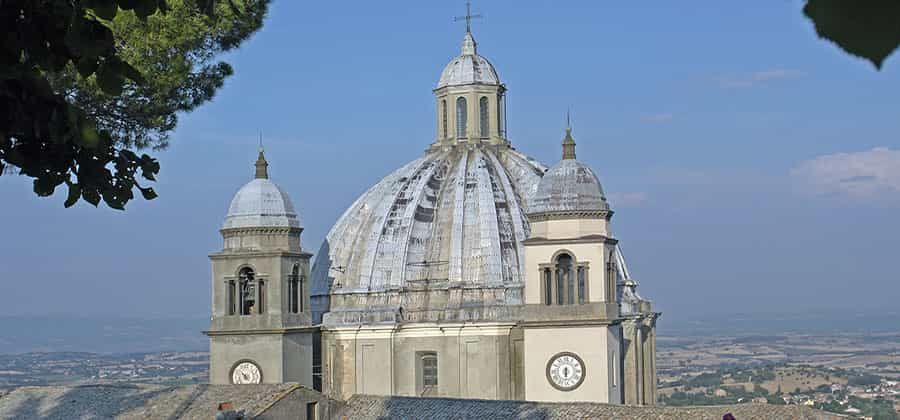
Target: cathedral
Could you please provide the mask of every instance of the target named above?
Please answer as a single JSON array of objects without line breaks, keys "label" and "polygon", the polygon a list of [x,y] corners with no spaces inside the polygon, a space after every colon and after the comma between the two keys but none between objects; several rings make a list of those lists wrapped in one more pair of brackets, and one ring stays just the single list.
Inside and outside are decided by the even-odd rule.
[{"label": "cathedral", "polygon": [[641,405],[656,403],[655,326],[659,314],[638,294],[610,224],[613,213],[594,170],[578,160],[571,127],[566,127],[561,144],[561,160],[548,167],[516,150],[506,133],[506,88],[492,63],[480,54],[473,33],[467,29],[458,55],[445,66],[434,89],[436,136],[422,154],[379,181],[355,201],[334,224],[315,256],[301,246],[302,222],[287,193],[269,179],[267,162],[261,148],[255,166],[255,178],[235,193],[220,231],[225,245],[212,256],[212,316],[209,328],[211,384],[296,382],[342,400],[356,394],[446,397],[561,402],[578,401]]}]

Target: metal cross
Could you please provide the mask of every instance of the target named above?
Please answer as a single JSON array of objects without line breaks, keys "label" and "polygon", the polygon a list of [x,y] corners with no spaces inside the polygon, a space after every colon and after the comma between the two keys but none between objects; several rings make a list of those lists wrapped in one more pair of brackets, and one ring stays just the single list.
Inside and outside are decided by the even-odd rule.
[{"label": "metal cross", "polygon": [[484,17],[480,14],[475,14],[474,16],[471,12],[471,1],[466,1],[467,14],[464,16],[458,16],[453,18],[453,22],[458,22],[464,19],[466,22],[466,28],[467,32],[471,32],[471,20],[480,18]]}]

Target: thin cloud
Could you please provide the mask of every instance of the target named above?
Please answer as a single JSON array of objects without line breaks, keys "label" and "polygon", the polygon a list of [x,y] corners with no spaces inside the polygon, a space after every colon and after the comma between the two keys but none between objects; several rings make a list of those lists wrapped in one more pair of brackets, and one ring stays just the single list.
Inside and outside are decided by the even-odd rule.
[{"label": "thin cloud", "polygon": [[820,196],[835,196],[860,200],[879,200],[900,198],[900,150],[893,150],[883,147],[879,147],[866,151],[825,155],[802,162],[791,171],[791,175],[804,193]]},{"label": "thin cloud", "polygon": [[720,78],[719,83],[720,87],[727,88],[747,88],[756,85],[781,80],[800,78],[804,73],[798,70],[790,69],[773,69],[737,76]]},{"label": "thin cloud", "polygon": [[645,123],[658,124],[665,123],[673,120],[675,116],[671,113],[658,113],[644,116],[640,119]]},{"label": "thin cloud", "polygon": [[608,194],[608,200],[611,205],[615,207],[635,207],[644,205],[649,203],[649,195],[645,192],[615,192]]}]

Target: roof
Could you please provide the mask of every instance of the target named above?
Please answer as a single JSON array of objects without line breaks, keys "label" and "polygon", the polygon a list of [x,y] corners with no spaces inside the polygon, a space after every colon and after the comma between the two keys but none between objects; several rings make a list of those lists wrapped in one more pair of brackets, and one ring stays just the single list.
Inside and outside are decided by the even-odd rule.
[{"label": "roof", "polygon": [[588,166],[574,159],[563,159],[546,172],[538,186],[536,192],[529,200],[529,214],[537,214],[560,213],[578,211],[597,211],[610,210],[601,185],[596,175]]},{"label": "roof", "polygon": [[223,229],[258,227],[288,227],[297,228],[301,227],[300,220],[287,193],[270,180],[266,178],[258,178],[249,182],[239,189],[232,200],[223,225]]},{"label": "roof", "polygon": [[399,289],[425,281],[441,284],[464,284],[468,287],[522,287],[523,242],[530,232],[524,213],[524,199],[535,190],[546,167],[512,149],[483,146],[430,151],[386,176],[358,198],[335,223],[318,252],[312,271],[312,295],[383,291]]},{"label": "roof", "polygon": [[472,34],[468,31],[464,37],[461,50],[461,54],[450,61],[445,67],[442,73],[436,88],[439,89],[448,86],[454,86],[474,84],[480,84],[499,85],[500,81],[499,77],[493,65],[484,57],[477,54],[477,45]]},{"label": "roof", "polygon": [[727,413],[731,413],[738,419],[843,419],[847,417],[798,405],[788,406],[748,403],[724,406],[684,407],[649,406],[633,406],[593,403],[548,403],[521,401],[438,398],[394,397],[357,395],[350,398],[345,407],[336,418],[349,418],[357,420],[397,418],[412,419],[585,419],[601,419],[642,420],[646,419],[699,420],[719,420]]},{"label": "roof", "polygon": [[252,385],[199,385],[171,386],[136,384],[110,384],[102,385],[23,387],[15,389],[0,398],[0,418],[34,419],[38,418],[55,419],[78,419],[111,418],[129,419],[168,418],[211,419],[215,417],[218,403],[228,401],[238,410],[243,410],[251,416],[258,414],[297,385],[290,384]]}]

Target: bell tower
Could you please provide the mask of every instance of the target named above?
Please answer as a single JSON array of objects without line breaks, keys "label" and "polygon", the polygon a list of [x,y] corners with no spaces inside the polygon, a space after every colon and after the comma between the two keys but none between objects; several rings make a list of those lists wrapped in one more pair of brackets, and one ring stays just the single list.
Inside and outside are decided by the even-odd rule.
[{"label": "bell tower", "polygon": [[523,322],[525,399],[537,401],[587,401],[617,404],[622,403],[621,370],[621,330],[617,307],[615,247],[617,242],[611,233],[609,224],[612,214],[599,181],[590,168],[577,160],[571,127],[567,127],[562,144],[562,159],[545,173],[529,202],[527,214],[532,234],[524,241],[525,265],[525,318]]},{"label": "bell tower", "polygon": [[313,342],[317,328],[312,326],[309,308],[309,254],[302,249],[300,238],[303,229],[289,196],[268,178],[268,163],[260,146],[253,180],[243,186],[233,198],[220,233],[224,242],[222,250],[209,256],[212,266],[212,315],[209,330],[204,333],[210,337],[210,384],[227,384],[296,382],[312,387],[312,366]]}]

